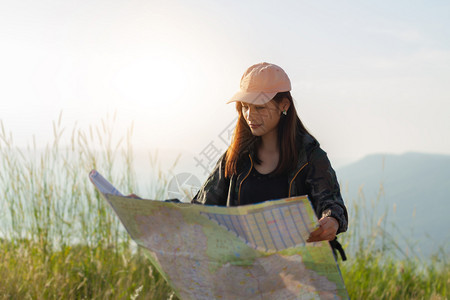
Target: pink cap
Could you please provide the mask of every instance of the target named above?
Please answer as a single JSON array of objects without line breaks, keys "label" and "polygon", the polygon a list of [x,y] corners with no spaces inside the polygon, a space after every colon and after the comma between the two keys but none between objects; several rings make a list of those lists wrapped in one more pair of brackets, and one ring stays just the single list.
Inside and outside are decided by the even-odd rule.
[{"label": "pink cap", "polygon": [[253,65],[246,70],[241,79],[240,84],[240,91],[235,94],[227,103],[235,102],[238,101],[253,104],[264,104],[268,102],[279,92],[291,91],[291,84],[289,78],[282,68],[276,65],[265,62]]}]

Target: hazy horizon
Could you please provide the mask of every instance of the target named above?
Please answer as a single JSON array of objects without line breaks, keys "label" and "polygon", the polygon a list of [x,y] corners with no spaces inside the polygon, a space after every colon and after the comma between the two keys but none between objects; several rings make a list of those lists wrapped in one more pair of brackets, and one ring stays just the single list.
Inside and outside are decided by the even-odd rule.
[{"label": "hazy horizon", "polygon": [[159,149],[177,149],[197,155],[212,142],[218,148],[224,148],[223,133],[236,116],[234,106],[225,104],[226,100],[238,90],[240,77],[247,67],[257,62],[266,61],[278,64],[286,71],[292,82],[292,92],[300,118],[315,136],[336,166],[359,159],[371,153],[393,153],[416,152],[450,154],[450,141],[443,139],[450,129],[450,91],[448,87],[450,76],[450,26],[449,21],[450,3],[445,1],[413,2],[406,1],[366,3],[323,1],[319,2],[295,1],[276,2],[200,1],[140,1],[112,2],[108,1],[14,2],[0,0],[0,81],[0,118],[7,132],[12,132],[15,144],[22,147],[32,142],[32,135],[40,146],[51,140],[53,133],[52,124],[63,111],[62,126],[70,130],[76,122],[78,127],[101,126],[100,120],[117,112],[116,138],[125,136],[128,128],[134,123],[133,146],[140,151]]}]

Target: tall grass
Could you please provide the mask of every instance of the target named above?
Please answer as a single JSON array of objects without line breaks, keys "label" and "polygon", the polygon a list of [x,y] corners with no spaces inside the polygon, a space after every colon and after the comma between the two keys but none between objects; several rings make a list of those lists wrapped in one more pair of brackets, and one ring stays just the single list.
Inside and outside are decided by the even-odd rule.
[{"label": "tall grass", "polygon": [[347,250],[349,261],[345,262],[339,261],[342,274],[351,299],[448,299],[450,288],[450,263],[444,250],[440,249],[430,258],[419,257],[414,250],[414,243],[395,229],[408,224],[389,224],[386,210],[384,214],[378,215],[373,212],[379,211],[380,200],[384,195],[383,183],[380,183],[379,191],[375,199],[366,199],[362,187],[360,188],[357,199],[350,199],[351,205],[346,204],[350,214],[349,231],[339,237]]},{"label": "tall grass", "polygon": [[[34,141],[26,149],[15,146],[12,133],[7,132],[0,120],[0,299],[166,299],[174,297],[170,288],[128,236],[116,217],[88,180],[87,175],[92,168],[98,169],[122,191],[137,191],[131,139],[133,129],[132,125],[124,134],[124,138],[117,139],[114,130],[115,116],[108,117],[97,126],[81,129],[76,125],[69,131],[63,128],[61,116],[53,125],[54,137],[43,149],[37,147]],[[351,208],[350,232],[343,235],[341,239],[348,250],[353,249],[347,262],[341,264],[342,273],[352,299],[447,299],[449,286],[449,265],[444,255],[437,255],[427,264],[405,254],[384,230],[387,219],[371,216],[371,207],[365,207],[363,193],[359,198]],[[148,184],[146,196],[158,199],[164,198],[167,179],[165,173],[157,169],[157,156],[151,156],[149,170],[156,170],[157,180]],[[365,235],[358,229],[369,228],[370,235]]]},{"label": "tall grass", "polygon": [[[15,146],[12,133],[8,133],[0,122],[0,257],[0,299],[38,299],[42,298],[61,299],[167,298],[172,294],[171,290],[140,251],[134,245],[114,214],[90,183],[86,174],[93,168],[98,169],[120,188],[125,191],[136,191],[131,141],[132,125],[123,139],[115,139],[114,128],[115,116],[108,117],[97,126],[82,130],[76,126],[67,134],[60,117],[57,122],[53,122],[54,139],[42,149],[37,148],[35,141],[25,149]],[[156,182],[150,189],[158,194],[164,189],[163,182]]]}]

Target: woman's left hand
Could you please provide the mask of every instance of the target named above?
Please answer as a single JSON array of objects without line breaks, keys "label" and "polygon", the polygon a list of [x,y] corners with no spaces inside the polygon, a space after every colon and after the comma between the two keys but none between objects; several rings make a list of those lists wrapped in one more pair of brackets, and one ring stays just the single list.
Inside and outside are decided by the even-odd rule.
[{"label": "woman's left hand", "polygon": [[307,241],[308,242],[314,242],[327,240],[329,241],[333,240],[336,236],[337,231],[339,227],[339,223],[338,222],[335,218],[331,217],[322,217],[319,221],[319,223],[320,227],[313,231],[310,235]]}]

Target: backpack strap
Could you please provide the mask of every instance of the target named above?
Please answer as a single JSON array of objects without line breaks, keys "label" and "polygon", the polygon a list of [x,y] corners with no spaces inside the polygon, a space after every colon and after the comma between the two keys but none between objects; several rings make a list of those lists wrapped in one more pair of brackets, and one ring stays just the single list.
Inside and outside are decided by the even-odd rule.
[{"label": "backpack strap", "polygon": [[341,244],[337,241],[337,236],[335,239],[329,242],[332,248],[333,252],[334,255],[337,260],[337,251],[338,251],[343,261],[346,261],[347,259],[344,249],[343,249]]}]

